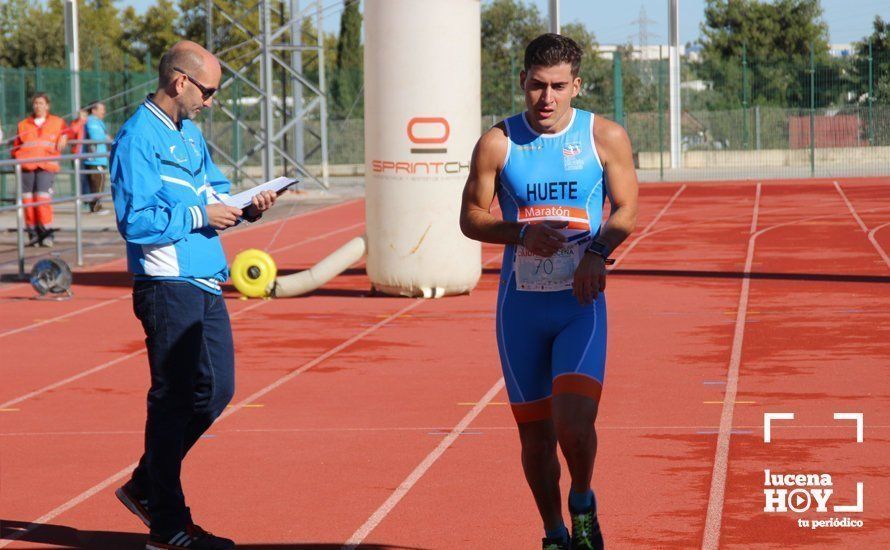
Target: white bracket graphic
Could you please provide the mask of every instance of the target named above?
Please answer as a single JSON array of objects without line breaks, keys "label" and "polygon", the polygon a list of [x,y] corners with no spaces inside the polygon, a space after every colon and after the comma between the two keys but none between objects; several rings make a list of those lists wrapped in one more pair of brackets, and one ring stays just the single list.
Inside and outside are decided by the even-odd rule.
[{"label": "white bracket graphic", "polygon": [[833,508],[835,512],[863,512],[863,482],[857,482],[857,504],[853,506],[843,506],[835,505]]},{"label": "white bracket graphic", "polygon": [[[837,412],[833,414],[835,420],[856,420],[856,430],[857,428],[856,443],[863,443],[863,430],[864,426],[863,413],[841,413]],[[848,510],[852,512],[856,510]]]},{"label": "white bracket graphic", "polygon": [[793,420],[795,417],[794,413],[764,413],[764,443],[771,443],[771,420]]}]

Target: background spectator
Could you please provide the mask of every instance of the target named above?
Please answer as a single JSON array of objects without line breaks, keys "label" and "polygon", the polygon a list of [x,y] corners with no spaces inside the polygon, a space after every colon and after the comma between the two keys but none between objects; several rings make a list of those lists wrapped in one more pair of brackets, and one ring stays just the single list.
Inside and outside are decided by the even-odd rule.
[{"label": "background spectator", "polygon": [[[107,133],[104,121],[106,110],[105,103],[96,102],[88,106],[87,110],[89,114],[86,122],[84,136],[86,140],[95,141],[104,141],[112,139]],[[103,192],[108,171],[108,157],[101,157],[85,159],[83,163],[85,167],[93,173],[86,174],[89,184],[88,192],[93,194]],[[110,212],[101,205],[101,199],[97,197],[89,203],[91,212],[99,214],[106,214]],[[105,143],[87,145],[84,149],[87,152],[107,153],[107,147]]]},{"label": "background spectator", "polygon": [[[55,173],[59,172],[59,163],[52,161],[40,161],[36,159],[59,156],[68,141],[66,124],[60,117],[50,114],[50,99],[46,93],[38,92],[32,97],[32,115],[18,123],[18,129],[13,148],[13,157],[22,160],[35,159],[33,162],[22,163],[22,191],[24,204],[51,200]],[[53,220],[53,209],[51,204],[41,204],[37,206],[25,209],[25,221],[30,240],[30,245],[53,246],[52,230],[50,226]]]}]

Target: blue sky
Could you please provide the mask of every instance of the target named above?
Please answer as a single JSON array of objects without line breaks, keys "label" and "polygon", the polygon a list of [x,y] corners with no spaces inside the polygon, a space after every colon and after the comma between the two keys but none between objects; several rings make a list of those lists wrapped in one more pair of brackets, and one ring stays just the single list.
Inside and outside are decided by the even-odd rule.
[{"label": "blue sky", "polygon": [[[601,43],[626,43],[630,38],[636,45],[638,41],[639,25],[632,22],[640,18],[641,7],[646,9],[646,19],[653,21],[648,24],[649,44],[667,43],[668,0],[628,0],[624,2],[607,2],[603,0],[561,0],[560,18],[563,22],[576,21],[584,22],[594,32]],[[886,21],[890,16],[890,3],[886,0],[821,0],[824,20],[828,23],[831,43],[843,43],[858,40],[871,32],[873,19],[876,14],[881,14]],[[683,43],[695,41],[700,35],[699,28],[702,23],[705,0],[680,0],[680,39]],[[547,14],[548,0],[532,0],[542,13]],[[608,5],[607,10],[597,8]]]},{"label": "blue sky", "polygon": [[[667,33],[667,0],[630,0],[623,2],[607,2],[603,0],[561,0],[561,18],[563,22],[580,21],[593,31],[600,42],[604,44],[638,42],[639,25],[632,22],[640,17],[641,7],[646,9],[646,18],[652,21],[648,26],[649,44],[665,43]],[[874,16],[880,13],[885,19],[890,19],[890,3],[886,0],[822,0],[823,18],[828,23],[831,43],[844,43],[858,40],[870,33]],[[699,26],[703,18],[704,0],[680,0],[681,19],[680,39],[683,43],[695,41],[699,36]],[[339,27],[339,5],[343,0],[323,0],[323,5],[331,8],[324,27],[330,32],[336,32]],[[151,0],[120,0],[122,6],[133,5],[140,13],[155,2]],[[549,0],[523,0],[537,5],[542,14],[547,14]],[[315,0],[302,0],[303,5],[308,5]]]}]

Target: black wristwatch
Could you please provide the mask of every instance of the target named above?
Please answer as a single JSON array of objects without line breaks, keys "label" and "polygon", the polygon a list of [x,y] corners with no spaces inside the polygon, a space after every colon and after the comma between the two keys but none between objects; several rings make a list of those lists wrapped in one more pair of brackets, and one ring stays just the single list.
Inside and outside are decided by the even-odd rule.
[{"label": "black wristwatch", "polygon": [[614,264],[615,260],[609,257],[610,252],[608,248],[605,244],[595,240],[592,240],[585,251],[599,256],[604,260],[605,264],[609,265]]}]

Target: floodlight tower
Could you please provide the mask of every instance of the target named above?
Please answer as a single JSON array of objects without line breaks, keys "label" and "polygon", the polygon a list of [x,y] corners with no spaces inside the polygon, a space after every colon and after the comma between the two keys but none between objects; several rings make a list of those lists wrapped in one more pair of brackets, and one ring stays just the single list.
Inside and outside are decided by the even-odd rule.
[{"label": "floodlight tower", "polygon": [[[300,176],[328,189],[327,103],[323,39],[324,13],[330,9],[322,6],[322,0],[308,0],[306,7],[301,7],[300,0],[259,0],[255,2],[233,2],[224,4],[214,0],[204,0],[207,48],[216,54],[223,68],[222,91],[234,86],[245,89],[249,97],[234,96],[230,103],[216,101],[216,115],[229,123],[218,132],[208,131],[208,143],[219,160],[243,177],[257,183],[256,177],[245,170],[247,162],[256,156],[262,161],[262,179],[272,179],[279,165],[287,174]],[[301,41],[301,23],[307,19],[314,19],[317,34],[315,44]],[[321,179],[313,176],[305,165],[305,157],[320,151]],[[227,152],[217,145],[229,128],[236,133],[234,140],[239,146],[236,152]],[[317,79],[309,79],[302,69],[303,57],[313,55],[317,64]],[[314,138],[312,145],[303,141],[304,131]],[[259,128],[247,122],[259,121]],[[303,124],[310,119],[316,124]],[[209,123],[213,129],[212,113]]]}]

